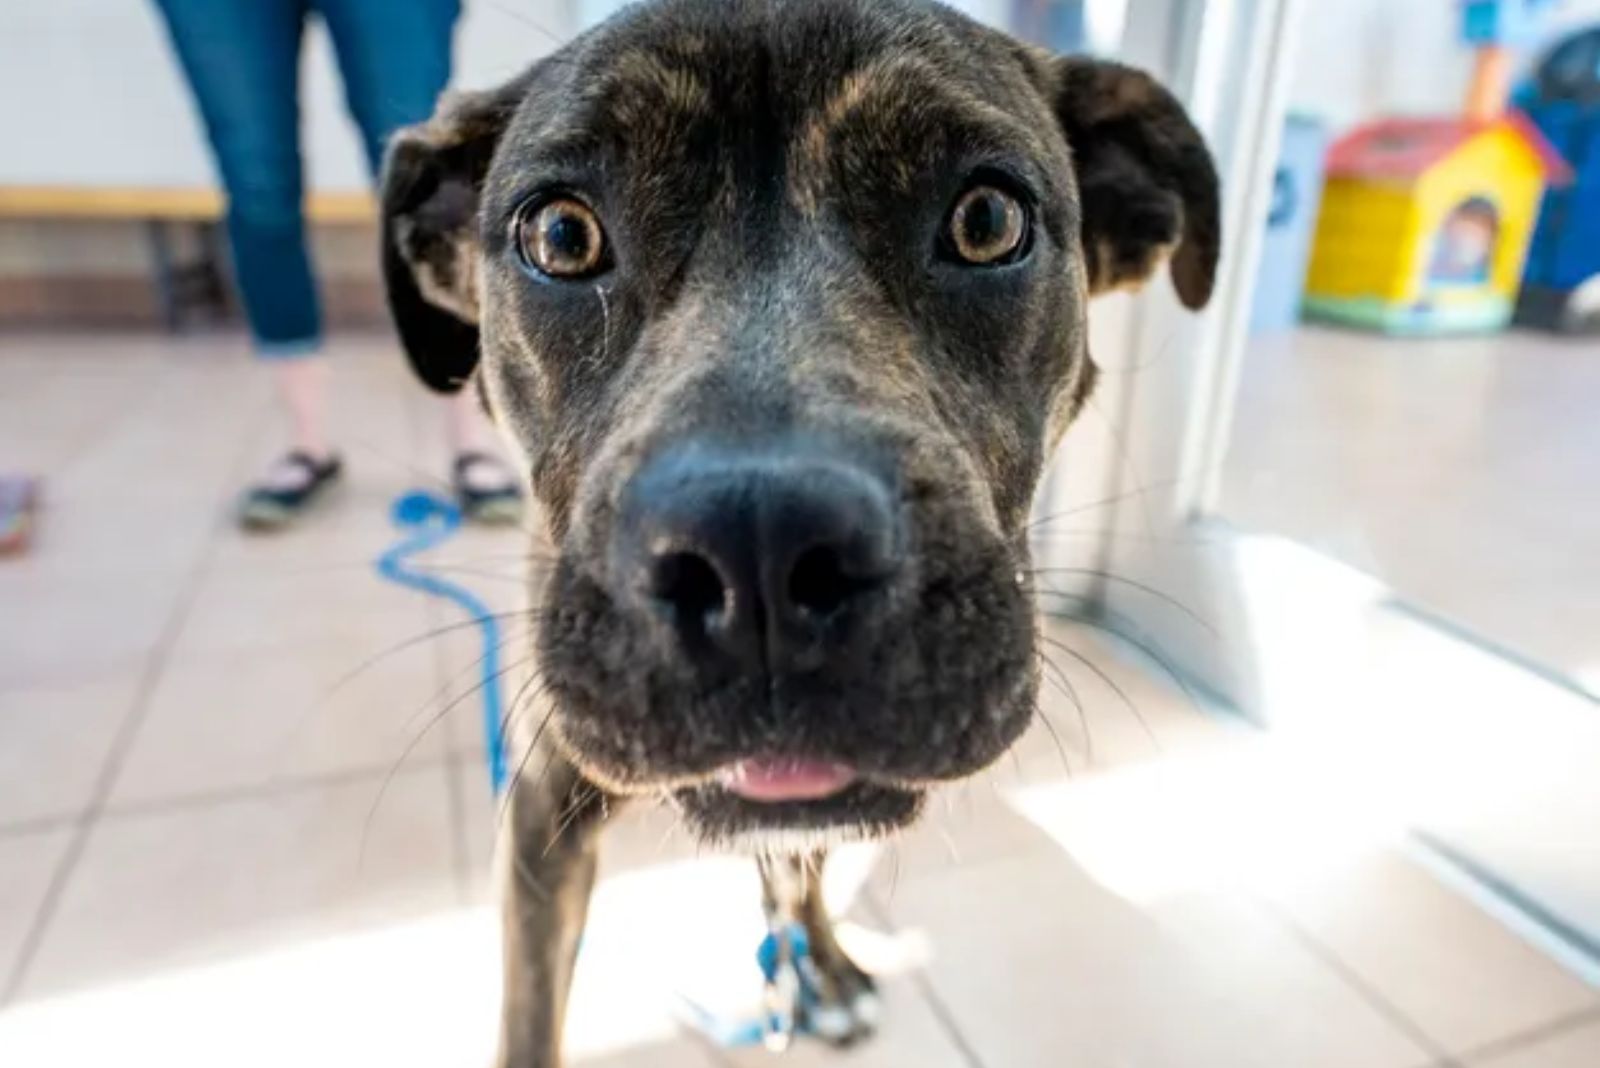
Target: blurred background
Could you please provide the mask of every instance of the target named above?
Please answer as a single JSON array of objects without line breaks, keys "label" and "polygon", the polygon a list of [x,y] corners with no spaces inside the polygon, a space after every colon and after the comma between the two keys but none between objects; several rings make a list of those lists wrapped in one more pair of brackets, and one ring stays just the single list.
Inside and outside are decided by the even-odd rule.
[{"label": "blurred background", "polygon": [[[1227,251],[1216,304],[1194,318],[1160,286],[1096,304],[1093,343],[1103,385],[1064,445],[1038,501],[1034,546],[1048,577],[1047,683],[1039,726],[998,769],[959,790],[903,843],[846,851],[832,871],[851,949],[886,978],[884,1034],[849,1054],[803,1044],[793,1060],[866,1065],[1416,1068],[1591,1068],[1600,1063],[1600,84],[1600,0],[966,0],[955,7],[1048,46],[1118,57],[1160,73],[1205,129],[1225,179]],[[326,421],[347,470],[328,498],[269,536],[238,528],[236,498],[300,435],[244,304],[212,150],[161,9],[147,0],[0,1],[0,614],[0,1065],[194,1062],[488,1064],[498,992],[489,856],[496,815],[485,766],[485,692],[511,703],[524,677],[519,528],[467,526],[416,561],[504,618],[488,639],[458,605],[383,581],[374,562],[402,541],[389,509],[408,490],[447,493],[463,433],[408,376],[382,311],[360,95],[315,3],[296,79],[307,224],[331,376]],[[728,1065],[765,1060],[718,1035],[758,1004],[759,898],[747,863],[702,855],[662,815],[635,813],[611,833],[568,1038],[575,1065]],[[468,0],[450,39],[452,87],[500,83],[621,5],[600,0]],[[504,643],[504,677],[484,672],[485,641]]]}]

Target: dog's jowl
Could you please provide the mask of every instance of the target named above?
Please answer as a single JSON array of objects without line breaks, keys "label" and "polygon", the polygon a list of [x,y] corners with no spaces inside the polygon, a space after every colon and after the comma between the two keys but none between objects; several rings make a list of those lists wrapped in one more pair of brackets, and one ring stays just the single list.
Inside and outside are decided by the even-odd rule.
[{"label": "dog's jowl", "polygon": [[828,843],[890,833],[914,820],[930,791],[987,767],[1015,741],[1034,713],[1039,672],[1025,519],[1044,462],[1095,384],[1084,317],[1093,294],[1142,282],[1164,265],[1190,308],[1208,301],[1219,250],[1218,185],[1208,151],[1174,99],[1144,74],[1106,62],[1044,54],[937,5],[901,0],[665,0],[628,9],[495,91],[451,97],[430,123],[403,133],[391,151],[383,198],[386,274],[396,321],[416,370],[436,389],[477,388],[524,461],[540,509],[532,589],[538,685],[515,714],[520,747],[537,747],[511,798],[503,848],[507,990],[501,1055],[506,1068],[552,1068],[603,815],[629,797],[669,803],[705,839],[762,855],[770,908],[806,922],[823,976],[820,1029],[844,1042],[870,1027],[871,982],[837,949],[814,891]]}]

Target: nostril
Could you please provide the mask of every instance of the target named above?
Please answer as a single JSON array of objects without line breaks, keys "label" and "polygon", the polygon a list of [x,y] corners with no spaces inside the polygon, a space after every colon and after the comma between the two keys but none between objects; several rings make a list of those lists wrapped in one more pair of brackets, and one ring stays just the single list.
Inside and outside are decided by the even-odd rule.
[{"label": "nostril", "polygon": [[727,600],[727,589],[715,567],[704,557],[692,552],[676,552],[662,555],[653,562],[649,578],[649,593],[656,600],[673,611],[681,623],[695,625],[708,621],[725,609]]},{"label": "nostril", "polygon": [[872,471],[823,444],[798,439],[760,447],[734,447],[694,440],[670,447],[647,461],[627,482],[617,503],[605,565],[618,604],[650,639],[651,651],[675,658],[671,663],[719,677],[726,670],[777,675],[823,671],[837,653],[870,640],[901,600],[890,594],[905,585],[903,537],[892,486]]},{"label": "nostril", "polygon": [[818,546],[805,551],[796,560],[790,573],[786,594],[791,605],[815,618],[822,619],[833,615],[854,597],[878,585],[876,578],[850,574],[838,549],[826,546]]}]

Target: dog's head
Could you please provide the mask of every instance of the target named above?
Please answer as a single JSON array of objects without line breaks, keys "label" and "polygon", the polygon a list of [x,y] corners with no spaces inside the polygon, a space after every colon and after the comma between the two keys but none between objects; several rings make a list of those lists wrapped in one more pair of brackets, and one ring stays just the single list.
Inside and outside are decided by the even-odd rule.
[{"label": "dog's head", "polygon": [[616,791],[670,793],[705,835],[888,829],[912,819],[927,788],[983,769],[1015,740],[1034,713],[1038,675],[1025,517],[1044,463],[1095,383],[1084,319],[1090,295],[1144,281],[1166,262],[1182,301],[1196,309],[1209,299],[1219,244],[1217,180],[1206,147],[1173,98],[1144,74],[1113,64],[1044,54],[936,5],[900,0],[667,0],[630,9],[496,91],[450,98],[433,121],[398,136],[383,189],[386,271],[395,316],[415,368],[434,388],[457,389],[473,378],[524,459],[557,562],[541,590],[536,648],[560,746],[590,777]]}]

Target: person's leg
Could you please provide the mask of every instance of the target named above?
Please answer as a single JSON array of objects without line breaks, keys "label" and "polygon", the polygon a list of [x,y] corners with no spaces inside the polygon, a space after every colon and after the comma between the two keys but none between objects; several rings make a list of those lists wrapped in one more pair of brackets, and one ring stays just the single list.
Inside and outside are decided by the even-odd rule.
[{"label": "person's leg", "polygon": [[498,447],[497,437],[483,410],[477,390],[469,387],[442,399],[448,441],[454,453],[493,453]]},{"label": "person's leg", "polygon": [[193,91],[228,199],[228,228],[237,284],[258,352],[272,363],[279,395],[287,412],[294,451],[310,461],[279,464],[269,474],[263,488],[292,503],[297,489],[314,488],[315,472],[333,472],[326,422],[326,365],[321,353],[321,323],[302,213],[303,180],[299,140],[298,76],[306,0],[159,0],[175,50]]},{"label": "person's leg", "polygon": [[469,385],[444,401],[446,428],[454,458],[451,471],[451,484],[463,512],[469,518],[482,523],[515,523],[522,516],[522,496],[517,476],[501,456],[494,431],[484,413],[477,389]]},{"label": "person's leg", "polygon": [[274,361],[278,392],[287,414],[292,448],[320,460],[332,455],[327,426],[327,403],[329,368],[326,357],[320,354],[296,359],[283,359]]},{"label": "person's leg", "polygon": [[322,0],[308,0],[329,28],[344,85],[347,105],[361,133],[364,150],[374,178],[379,174],[389,139],[399,128],[428,120],[450,78],[455,23],[461,10],[460,0]]},{"label": "person's leg", "polygon": [[[413,0],[401,5],[388,0],[311,0],[329,27],[345,85],[348,107],[362,133],[364,147],[374,175],[379,173],[388,141],[398,128],[429,119],[449,78],[454,25],[460,10],[459,0]],[[494,435],[472,388],[468,388],[442,403],[448,438],[456,458],[452,479],[465,508],[474,518],[494,520],[513,518],[519,510],[515,476],[497,455]]]}]

